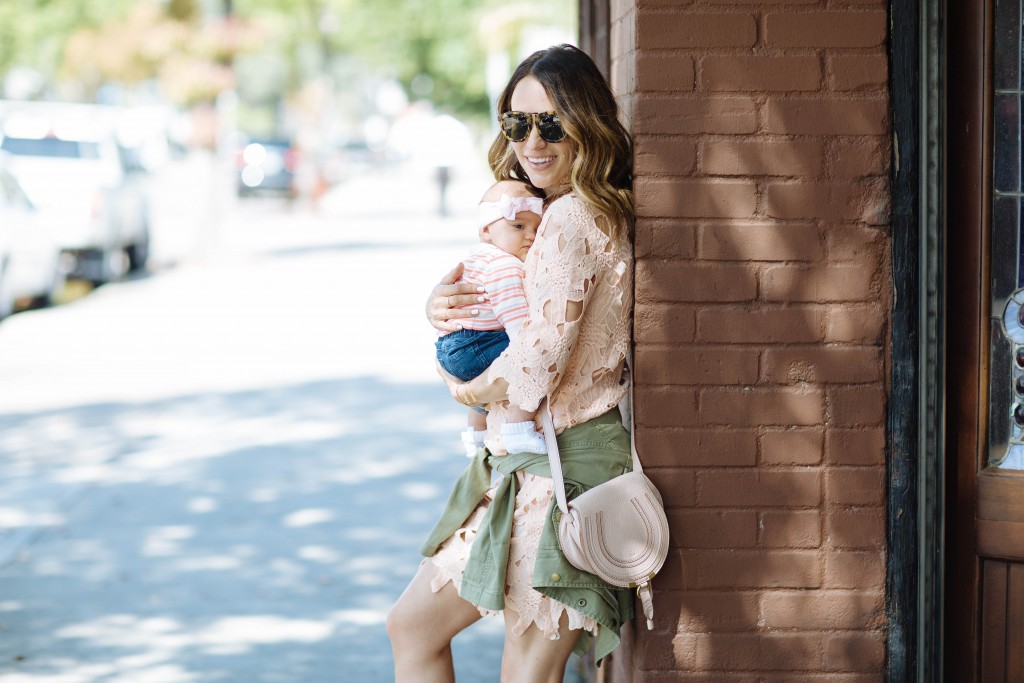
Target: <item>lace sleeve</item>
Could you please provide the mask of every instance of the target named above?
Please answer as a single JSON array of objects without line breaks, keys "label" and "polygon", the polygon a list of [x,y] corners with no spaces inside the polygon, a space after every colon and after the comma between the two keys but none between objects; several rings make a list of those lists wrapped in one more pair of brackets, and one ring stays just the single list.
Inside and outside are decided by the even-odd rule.
[{"label": "lace sleeve", "polygon": [[531,249],[527,262],[526,290],[529,313],[517,337],[492,365],[488,374],[488,380],[504,379],[508,384],[508,398],[510,403],[528,411],[537,409],[541,401],[557,387],[562,379],[579,331],[600,265],[600,256],[609,240],[596,226],[592,217],[578,208],[566,211],[564,207],[553,205],[543,230],[543,239],[538,239]]}]

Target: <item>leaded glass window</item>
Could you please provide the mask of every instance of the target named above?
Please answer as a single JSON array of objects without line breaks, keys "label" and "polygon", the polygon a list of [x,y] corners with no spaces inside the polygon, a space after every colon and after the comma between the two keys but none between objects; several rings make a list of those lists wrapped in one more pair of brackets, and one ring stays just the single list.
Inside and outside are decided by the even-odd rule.
[{"label": "leaded glass window", "polygon": [[993,177],[991,263],[991,341],[989,441],[989,465],[1013,469],[1024,469],[1024,234],[1024,197],[1021,166],[1022,150],[1022,82],[1022,0],[995,0],[993,132]]}]

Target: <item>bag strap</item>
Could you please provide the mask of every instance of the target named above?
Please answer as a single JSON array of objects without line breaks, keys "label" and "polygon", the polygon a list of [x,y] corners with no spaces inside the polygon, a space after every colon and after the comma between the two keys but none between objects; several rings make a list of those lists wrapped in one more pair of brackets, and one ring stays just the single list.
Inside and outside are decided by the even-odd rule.
[{"label": "bag strap", "polygon": [[[559,451],[549,402],[546,397],[541,406],[543,431],[547,448],[549,462],[553,483],[554,493],[559,510],[564,514],[568,514],[568,509]],[[620,402],[618,406],[624,427],[628,423],[633,472],[643,472],[639,456],[635,444],[633,412],[633,391],[631,353],[627,353],[625,365],[628,392]]]}]

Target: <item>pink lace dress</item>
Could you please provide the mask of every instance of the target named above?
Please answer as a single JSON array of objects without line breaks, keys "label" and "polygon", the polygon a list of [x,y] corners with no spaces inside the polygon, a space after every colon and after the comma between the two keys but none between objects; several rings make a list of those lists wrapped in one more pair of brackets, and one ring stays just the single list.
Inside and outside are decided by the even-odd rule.
[{"label": "pink lace dress", "polygon": [[[551,202],[524,265],[529,315],[518,336],[489,369],[489,380],[507,380],[509,401],[526,410],[535,410],[547,396],[557,432],[601,415],[616,406],[626,392],[620,380],[629,342],[632,287],[632,253],[628,239],[612,240],[597,224],[602,220],[576,195],[567,195]],[[560,617],[566,612],[569,628],[595,632],[597,622],[531,588],[536,551],[553,493],[551,479],[518,472],[520,486],[516,499],[505,592],[506,609],[518,615],[511,631],[519,636],[534,624],[548,639],[557,639]],[[450,581],[459,589],[472,543],[490,500],[488,495],[460,529],[429,560],[436,570],[431,587],[436,592]],[[491,405],[486,444],[492,455],[506,454],[500,439],[500,426],[504,419],[508,404]]]}]

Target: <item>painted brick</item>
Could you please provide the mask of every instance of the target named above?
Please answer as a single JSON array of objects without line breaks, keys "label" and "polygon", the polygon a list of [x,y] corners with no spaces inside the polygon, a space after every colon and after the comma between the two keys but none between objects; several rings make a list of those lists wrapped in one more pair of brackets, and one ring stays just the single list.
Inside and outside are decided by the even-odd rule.
[{"label": "painted brick", "polygon": [[882,136],[872,136],[839,140],[833,144],[828,157],[828,166],[830,173],[833,177],[855,177],[882,176],[887,174],[890,166],[890,146],[887,138]]},{"label": "painted brick", "polygon": [[782,471],[774,469],[770,470],[761,468],[754,470],[706,470],[697,472],[697,505],[704,507],[761,507],[817,507],[821,501],[821,476],[818,470],[798,470]]},{"label": "painted brick", "polygon": [[694,47],[753,47],[757,37],[757,30],[754,16],[739,14],[708,14],[690,13],[682,14],[640,13],[637,17],[637,32],[638,40],[644,49],[670,48],[675,49]]},{"label": "painted brick", "polygon": [[697,424],[696,399],[696,389],[672,387],[653,387],[638,385],[635,389],[636,410],[635,417],[637,424],[642,426],[665,427],[691,426]]},{"label": "painted brick", "polygon": [[731,671],[757,670],[794,671],[819,668],[823,643],[823,634],[779,633],[766,632],[753,634],[700,634],[696,642],[696,666],[705,669]]},{"label": "painted brick", "polygon": [[705,389],[700,393],[698,413],[701,424],[742,425],[807,425],[820,424],[824,418],[823,394],[820,390],[805,388],[711,388]]},{"label": "painted brick", "polygon": [[696,310],[691,306],[677,304],[637,302],[634,309],[634,337],[638,343],[685,343],[693,340],[696,326]]},{"label": "painted brick", "polygon": [[843,387],[831,387],[828,391],[828,399],[831,424],[835,426],[853,426],[857,425],[874,426],[882,424],[885,416],[886,398],[884,389],[879,386],[847,386]]},{"label": "painted brick", "polygon": [[820,347],[808,348],[787,347],[767,349],[764,353],[764,378],[769,381],[784,384],[805,383],[862,383],[882,380],[882,358],[880,349],[871,347]]},{"label": "painted brick", "polygon": [[[688,673],[677,671],[641,671],[637,672],[631,683],[761,683],[761,679],[758,675],[751,673],[732,673],[704,672]],[[612,680],[616,683],[623,679],[617,677]]]},{"label": "painted brick", "polygon": [[829,63],[832,84],[835,89],[845,91],[876,89],[884,88],[888,81],[888,57],[882,53],[873,55],[837,55],[830,58]]},{"label": "painted brick", "polygon": [[823,144],[819,141],[797,140],[771,140],[749,139],[745,140],[723,139],[706,140],[701,146],[700,157],[700,167],[703,174],[729,176],[793,176],[816,177],[822,172],[824,153]]},{"label": "painted brick", "polygon": [[672,637],[647,639],[642,645],[640,655],[641,666],[646,669],[657,669],[692,668],[695,662],[694,651],[694,635],[685,634],[676,634]]},{"label": "painted brick", "polygon": [[822,83],[821,63],[816,56],[709,56],[702,59],[699,82],[702,88],[711,91],[779,91],[790,92],[819,90]]},{"label": "painted brick", "polygon": [[825,587],[832,588],[857,589],[878,589],[884,586],[885,574],[884,556],[878,551],[849,551],[833,549],[825,555]]},{"label": "painted brick", "polygon": [[822,258],[824,253],[823,242],[814,224],[731,222],[730,223],[701,225],[697,231],[697,256],[704,260],[777,261],[813,261]]},{"label": "painted brick", "polygon": [[636,280],[645,284],[637,295],[639,300],[704,302],[709,301],[743,301],[755,299],[757,290],[757,271],[749,265],[703,264],[680,262],[641,260],[636,263]]},{"label": "painted brick", "polygon": [[697,226],[692,223],[681,223],[648,219],[641,219],[637,224],[635,233],[634,254],[636,259],[664,259],[687,260],[696,256],[696,242]]},{"label": "painted brick", "polygon": [[697,151],[696,143],[693,139],[680,137],[642,135],[634,139],[635,166],[643,169],[644,175],[657,175],[661,174],[676,175],[690,175],[696,167]]},{"label": "painted brick", "polygon": [[876,227],[844,225],[825,230],[825,244],[830,262],[855,261],[861,263],[880,263],[885,253],[887,230]]},{"label": "painted brick", "polygon": [[788,306],[776,308],[766,307],[749,309],[718,307],[706,307],[698,309],[696,314],[697,338],[704,341],[718,342],[779,343],[820,341],[824,335],[825,312],[821,307],[809,306]]},{"label": "painted brick", "polygon": [[825,444],[825,461],[832,465],[858,465],[867,466],[885,464],[885,434],[883,429],[865,429],[861,430],[831,429],[826,433]]},{"label": "painted brick", "polygon": [[881,620],[884,605],[883,594],[878,592],[823,590],[819,591],[773,591],[764,594],[761,599],[762,624],[771,629],[792,628],[804,630],[842,630],[865,629],[878,625]]},{"label": "painted brick", "polygon": [[[883,633],[862,633],[852,632],[826,635],[822,661],[824,670],[850,672],[879,672],[885,663],[885,642]],[[882,680],[880,674],[875,674],[878,681]]]},{"label": "painted brick", "polygon": [[892,199],[888,178],[864,178],[861,183],[865,191],[864,196],[864,205],[860,220],[871,226],[888,226],[891,221]]},{"label": "painted brick", "polygon": [[884,469],[880,467],[859,467],[851,468],[844,467],[829,469],[826,474],[826,498],[830,503],[840,505],[880,505],[884,503],[886,486]]},{"label": "painted brick", "polygon": [[786,673],[782,674],[767,674],[758,679],[758,683],[884,683],[883,675],[879,674],[845,673],[828,673],[804,674]]},{"label": "painted brick", "polygon": [[820,513],[816,510],[795,510],[763,512],[759,514],[758,535],[758,546],[770,548],[818,548],[822,542],[822,522]]},{"label": "painted brick", "polygon": [[756,630],[758,618],[758,604],[757,595],[749,592],[727,591],[707,591],[661,592],[657,596],[658,612],[678,616],[677,622],[668,625],[689,632],[703,632],[708,631],[725,632]]},{"label": "painted brick", "polygon": [[644,466],[644,472],[659,490],[666,508],[685,507],[692,507],[695,503],[695,473],[691,470],[687,470],[672,468],[662,468],[648,467],[647,458],[643,458]]},{"label": "painted brick", "polygon": [[882,135],[888,133],[889,125],[887,99],[849,99],[813,97],[792,97],[785,99],[769,99],[764,106],[765,133],[792,135]]},{"label": "painted brick", "polygon": [[822,450],[823,432],[819,429],[788,429],[777,431],[768,431],[760,438],[760,465],[815,465],[820,463],[822,458]]},{"label": "painted brick", "polygon": [[784,219],[858,220],[863,217],[869,194],[865,188],[849,183],[796,182],[769,183],[764,190],[764,209],[769,217]]},{"label": "painted brick", "polygon": [[664,565],[657,575],[658,590],[679,590],[694,586],[696,582],[693,578],[691,569],[688,565],[684,570],[682,552],[670,547]]},{"label": "painted brick", "polygon": [[644,448],[644,463],[650,461],[652,466],[671,466],[682,467],[715,465],[721,467],[756,465],[757,439],[756,430],[751,429],[665,428],[652,427],[638,430],[638,448],[642,441]]},{"label": "painted brick", "polygon": [[671,510],[667,513],[670,531],[670,541],[675,547],[691,548],[753,548],[757,541],[757,514],[749,511]]},{"label": "painted brick", "polygon": [[849,305],[829,307],[824,316],[825,320],[825,339],[829,342],[867,343],[882,343],[882,334],[886,327],[885,310],[879,304],[865,304],[863,305]]},{"label": "painted brick", "polygon": [[636,381],[641,384],[751,384],[756,382],[758,373],[758,350],[732,347],[662,348],[639,346],[636,350]]},{"label": "painted brick", "polygon": [[644,97],[641,106],[633,119],[633,135],[655,134],[664,135],[699,134],[749,134],[757,131],[757,113],[755,101],[752,97],[734,96],[725,96],[705,97]]},{"label": "painted brick", "polygon": [[885,43],[888,17],[885,12],[867,12],[835,11],[831,12],[811,12],[770,14],[765,17],[765,38],[768,45],[779,47],[835,48],[842,47],[852,48],[875,47]]},{"label": "painted brick", "polygon": [[752,215],[756,207],[757,191],[755,182],[742,180],[639,178],[634,183],[634,192],[637,215],[643,217],[728,218],[746,218]]},{"label": "painted brick", "polygon": [[877,267],[869,268],[859,264],[845,264],[839,265],[824,264],[815,266],[777,265],[768,266],[762,271],[761,294],[768,301],[811,301],[816,302],[839,301],[858,301],[873,300],[877,298],[877,285],[875,281]]},{"label": "painted brick", "polygon": [[695,75],[693,58],[689,56],[641,52],[636,57],[637,89],[646,92],[668,91],[675,92],[682,92],[693,90],[695,85]]},{"label": "painted brick", "polygon": [[[885,546],[885,514],[881,508],[859,508],[846,510],[835,510],[826,516],[826,538],[829,545],[834,548],[882,550]],[[698,502],[700,499],[700,482],[698,478]]]},{"label": "painted brick", "polygon": [[737,430],[675,429],[638,429],[637,446],[642,455],[644,466],[704,467],[753,466],[756,462],[757,447],[755,430]]},{"label": "painted brick", "polygon": [[685,573],[690,575],[689,580],[701,588],[739,589],[748,588],[818,588],[821,583],[821,567],[817,550],[758,550],[691,550],[681,551]]}]

